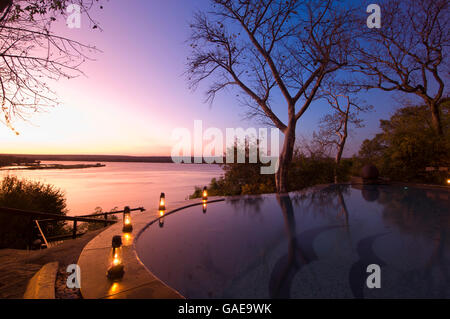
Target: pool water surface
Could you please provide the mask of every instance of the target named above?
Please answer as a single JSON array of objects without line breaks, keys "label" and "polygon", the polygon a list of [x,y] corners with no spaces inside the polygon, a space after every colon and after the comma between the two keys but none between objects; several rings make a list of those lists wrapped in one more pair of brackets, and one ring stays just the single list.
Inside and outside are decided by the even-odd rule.
[{"label": "pool water surface", "polygon": [[153,274],[187,298],[450,298],[450,194],[448,190],[428,189],[394,186],[364,186],[334,185],[318,190],[279,196],[274,194],[227,199],[222,202],[208,204],[206,212],[199,206],[190,207],[165,217],[147,228],[137,240],[137,251],[140,259]]}]

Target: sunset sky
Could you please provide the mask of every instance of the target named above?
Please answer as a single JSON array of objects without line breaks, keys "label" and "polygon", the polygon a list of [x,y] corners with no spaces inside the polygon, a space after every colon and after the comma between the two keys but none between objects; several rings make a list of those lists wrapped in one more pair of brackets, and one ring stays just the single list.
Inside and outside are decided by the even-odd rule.
[{"label": "sunset sky", "polygon": [[[206,86],[202,86],[195,92],[189,91],[184,75],[190,46],[185,42],[189,35],[189,23],[195,10],[206,8],[207,0],[184,1],[174,0],[135,1],[106,1],[103,10],[96,10],[92,14],[100,23],[102,31],[90,29],[84,16],[81,29],[68,29],[63,20],[56,28],[59,34],[96,46],[103,52],[90,55],[97,60],[87,62],[80,68],[88,75],[69,80],[62,80],[57,83],[50,82],[51,86],[57,93],[61,103],[57,108],[49,109],[44,113],[33,115],[28,122],[16,122],[15,126],[20,135],[16,135],[4,125],[0,125],[1,153],[38,154],[106,154],[129,155],[169,155],[174,142],[171,138],[172,130],[178,127],[185,127],[192,130],[195,119],[203,120],[204,127],[219,127],[225,132],[225,127],[261,127],[258,123],[241,119],[245,111],[236,101],[234,92],[222,92],[211,107],[203,101]],[[379,119],[388,117],[396,104],[388,95],[372,92],[364,97],[375,107],[373,112],[362,116],[367,120],[365,129],[361,129],[350,139],[346,156],[354,153],[363,139],[370,137],[377,131]],[[297,124],[297,136],[308,138],[316,128],[318,120],[328,108],[325,103],[314,103]],[[286,120],[284,104],[280,103],[276,110],[282,119]]]}]

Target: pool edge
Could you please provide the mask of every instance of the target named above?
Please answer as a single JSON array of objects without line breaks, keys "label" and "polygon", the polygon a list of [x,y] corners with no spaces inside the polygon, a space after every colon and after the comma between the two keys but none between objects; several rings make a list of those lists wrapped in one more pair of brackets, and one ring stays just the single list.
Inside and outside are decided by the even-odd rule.
[{"label": "pool edge", "polygon": [[[108,279],[106,275],[107,269],[109,265],[109,256],[111,252],[111,240],[114,235],[123,235],[122,230],[122,223],[119,222],[109,227],[91,240],[83,249],[78,259],[78,265],[80,268],[81,295],[86,299],[186,299],[180,293],[165,283],[156,276],[143,264],[138,255],[136,244],[138,239],[147,228],[159,220],[158,212],[155,208],[154,210],[148,210],[144,213],[136,213],[132,215],[133,225],[133,231],[131,238],[123,240],[123,261],[125,268],[125,275],[120,281],[114,282]],[[164,215],[167,216],[186,208],[202,204],[202,200],[190,200],[174,203],[172,208]],[[214,197],[207,201],[211,203],[225,200],[225,198]]]}]

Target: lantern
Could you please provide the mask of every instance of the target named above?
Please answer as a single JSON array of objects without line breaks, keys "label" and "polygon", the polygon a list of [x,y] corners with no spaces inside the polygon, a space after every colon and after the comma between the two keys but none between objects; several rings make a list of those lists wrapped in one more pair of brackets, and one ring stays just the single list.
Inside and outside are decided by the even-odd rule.
[{"label": "lantern", "polygon": [[450,179],[447,179],[447,184],[450,184]]},{"label": "lantern", "polygon": [[202,195],[202,199],[203,201],[207,201],[208,197],[207,191],[207,187],[206,186],[203,188]]},{"label": "lantern", "polygon": [[162,192],[160,196],[159,207],[159,211],[164,211],[166,210],[165,203],[165,194],[163,193]]},{"label": "lantern", "polygon": [[123,217],[123,232],[126,233],[131,233],[133,229],[133,227],[131,223],[131,214],[130,209],[128,206],[124,208]]},{"label": "lantern", "polygon": [[111,264],[108,270],[107,275],[109,279],[116,280],[122,278],[124,274],[124,267],[122,257],[122,240],[121,236],[114,236],[112,239],[112,247]]}]

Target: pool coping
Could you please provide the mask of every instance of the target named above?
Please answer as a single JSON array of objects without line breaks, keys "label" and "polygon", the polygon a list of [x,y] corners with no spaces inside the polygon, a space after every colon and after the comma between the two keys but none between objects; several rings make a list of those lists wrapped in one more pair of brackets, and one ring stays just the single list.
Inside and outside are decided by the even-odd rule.
[{"label": "pool coping", "polygon": [[[120,281],[112,281],[105,276],[110,263],[111,245],[111,240],[114,235],[123,235],[122,230],[122,223],[120,219],[118,223],[110,226],[90,241],[83,249],[78,259],[78,265],[80,268],[80,285],[81,294],[84,299],[185,299],[180,293],[166,284],[156,276],[143,264],[138,255],[136,248],[137,241],[142,233],[149,227],[160,220],[158,209],[152,209],[142,213],[136,213],[132,214],[133,231],[128,238],[123,237],[122,258],[125,269],[125,274]],[[165,217],[186,208],[202,205],[201,199],[173,203],[164,216]],[[222,197],[210,197],[207,203],[212,203],[226,200]]]}]

